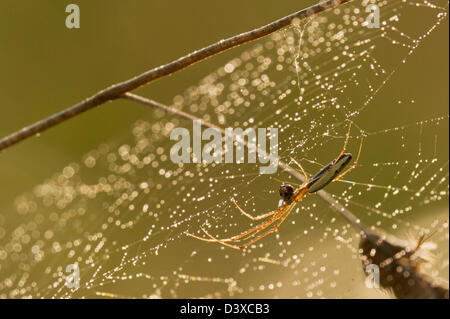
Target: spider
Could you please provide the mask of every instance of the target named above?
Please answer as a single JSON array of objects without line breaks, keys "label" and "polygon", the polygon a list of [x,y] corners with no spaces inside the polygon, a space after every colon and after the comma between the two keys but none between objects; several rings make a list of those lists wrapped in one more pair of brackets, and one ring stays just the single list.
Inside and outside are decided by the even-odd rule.
[{"label": "spider", "polygon": [[[282,184],[278,190],[282,199],[282,205],[276,210],[257,216],[253,216],[247,213],[232,199],[233,203],[242,214],[252,220],[257,221],[269,218],[265,221],[250,229],[240,234],[229,238],[221,239],[216,239],[203,228],[201,227],[202,230],[209,238],[200,237],[189,233],[185,233],[189,236],[204,241],[218,243],[236,249],[241,250],[270,234],[276,231],[289,215],[297,203],[301,201],[304,196],[309,193],[314,193],[327,186],[330,182],[339,180],[350,171],[357,166],[362,147],[364,137],[361,138],[359,149],[356,159],[353,164],[347,170],[343,171],[352,158],[352,154],[345,152],[350,135],[351,126],[352,122],[350,122],[343,148],[338,156],[326,166],[321,169],[317,174],[310,178],[299,163],[292,158],[291,159],[301,170],[305,178],[305,182],[295,189],[291,184]],[[254,239],[240,246],[229,244],[231,242],[248,240],[264,230],[268,230]],[[269,227],[275,224],[272,228]]]}]

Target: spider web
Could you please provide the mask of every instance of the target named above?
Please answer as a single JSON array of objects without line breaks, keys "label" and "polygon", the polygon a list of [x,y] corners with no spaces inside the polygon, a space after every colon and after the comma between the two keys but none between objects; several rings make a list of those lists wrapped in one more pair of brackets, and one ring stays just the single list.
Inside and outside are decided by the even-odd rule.
[{"label": "spider web", "polygon": [[[279,182],[300,183],[280,170],[274,175],[259,175],[259,164],[174,164],[170,159],[170,132],[176,127],[192,128],[191,122],[154,110],[148,118],[135,123],[131,129],[87,154],[80,161],[69,164],[50,178],[15,200],[16,213],[21,221],[8,222],[8,215],[0,216],[0,296],[8,298],[28,297],[101,298],[131,297],[144,298],[247,298],[390,297],[378,290],[366,288],[358,247],[358,235],[348,222],[317,195],[306,195],[277,232],[240,251],[186,237],[186,231],[203,237],[200,227],[221,239],[240,233],[257,224],[240,214],[232,202],[233,197],[247,213],[258,215],[277,208]],[[419,234],[435,232],[429,246],[433,248],[434,262],[425,264],[423,271],[434,277],[448,278],[448,100],[441,100],[431,113],[415,111],[428,108],[420,88],[423,83],[410,75],[420,62],[413,59],[416,51],[427,48],[429,42],[447,20],[447,1],[355,1],[235,50],[236,57],[173,99],[172,106],[222,127],[274,127],[279,129],[279,158],[287,164],[292,157],[301,162],[310,176],[334,158],[342,149],[349,119],[354,123],[347,151],[356,155],[361,137],[365,136],[359,165],[340,182],[331,183],[325,189],[370,229],[378,229],[402,239],[417,239]],[[77,263],[81,274],[80,289],[65,287],[66,265]],[[368,3],[380,6],[380,28],[367,28],[364,24]]]}]

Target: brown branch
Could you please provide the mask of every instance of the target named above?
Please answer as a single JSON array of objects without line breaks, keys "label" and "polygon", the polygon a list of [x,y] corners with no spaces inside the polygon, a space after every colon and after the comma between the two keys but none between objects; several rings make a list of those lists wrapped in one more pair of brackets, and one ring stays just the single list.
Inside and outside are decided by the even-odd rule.
[{"label": "brown branch", "polygon": [[[195,120],[199,120],[199,118],[183,111],[175,109],[163,104],[147,98],[132,93],[126,92],[122,97],[127,99],[159,109],[168,113],[173,114],[185,119],[193,121]],[[209,128],[213,128],[218,130],[225,135],[225,131],[221,128],[211,123],[202,120],[202,125]]]},{"label": "brown branch", "polygon": [[128,80],[113,85],[97,93],[83,101],[20,130],[0,140],[0,151],[1,151],[25,139],[43,131],[95,107],[120,97],[125,93],[133,90],[159,78],[169,75],[222,52],[245,43],[250,42],[263,37],[290,25],[295,20],[302,20],[319,13],[346,3],[353,0],[328,0],[320,3],[294,13],[261,27],[217,42],[204,48],[200,49],[169,63],[150,70]]}]

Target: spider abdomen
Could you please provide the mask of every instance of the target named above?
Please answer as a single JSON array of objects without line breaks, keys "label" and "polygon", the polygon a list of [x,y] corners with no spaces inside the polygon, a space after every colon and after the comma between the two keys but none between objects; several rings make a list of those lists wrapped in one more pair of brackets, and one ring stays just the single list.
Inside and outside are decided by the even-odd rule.
[{"label": "spider abdomen", "polygon": [[334,160],[329,164],[319,171],[308,183],[308,192],[313,193],[318,191],[326,186],[336,178],[351,160],[353,156],[349,153],[343,153],[341,156]]}]

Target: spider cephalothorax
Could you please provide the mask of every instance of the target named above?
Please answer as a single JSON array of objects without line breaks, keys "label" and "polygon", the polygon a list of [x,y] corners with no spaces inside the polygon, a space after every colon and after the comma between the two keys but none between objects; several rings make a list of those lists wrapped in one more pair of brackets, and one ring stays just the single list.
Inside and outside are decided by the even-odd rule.
[{"label": "spider cephalothorax", "polygon": [[288,184],[282,184],[280,187],[279,191],[280,195],[285,202],[287,202],[291,201],[294,193],[294,187]]}]

